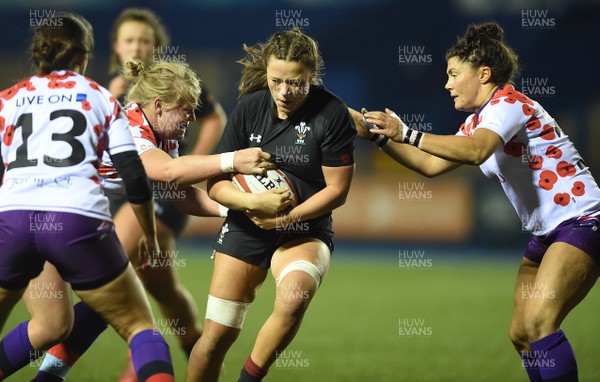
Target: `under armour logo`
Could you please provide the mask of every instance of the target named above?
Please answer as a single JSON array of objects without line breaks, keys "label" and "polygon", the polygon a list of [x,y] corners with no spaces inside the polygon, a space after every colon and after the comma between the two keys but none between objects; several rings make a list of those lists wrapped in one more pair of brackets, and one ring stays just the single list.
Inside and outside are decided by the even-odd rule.
[{"label": "under armour logo", "polygon": [[251,134],[250,138],[249,139],[251,142],[255,140],[256,140],[257,143],[260,143],[261,141],[262,136],[260,135],[254,136],[254,134]]}]

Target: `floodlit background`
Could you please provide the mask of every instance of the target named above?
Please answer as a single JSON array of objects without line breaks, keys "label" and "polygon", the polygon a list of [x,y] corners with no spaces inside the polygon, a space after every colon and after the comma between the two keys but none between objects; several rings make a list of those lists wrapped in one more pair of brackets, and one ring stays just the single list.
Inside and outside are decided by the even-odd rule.
[{"label": "floodlit background", "polygon": [[[180,0],[143,2],[110,0],[66,1],[22,0],[0,3],[0,87],[4,89],[31,72],[26,50],[35,20],[46,12],[68,10],[83,14],[95,29],[96,48],[87,75],[105,84],[108,78],[109,34],[114,19],[125,6],[146,6],[158,13],[170,32],[172,42],[157,54],[189,62],[228,113],[235,107],[241,66],[235,62],[243,56],[242,44],[261,42],[285,26],[296,25],[318,41],[325,61],[324,85],[353,108],[374,110],[393,109],[413,128],[440,134],[453,134],[468,115],[455,110],[445,86],[445,52],[470,23],[495,20],[505,28],[505,38],[520,56],[521,72],[514,85],[541,103],[572,139],[595,176],[599,176],[600,110],[599,37],[600,6],[598,1],[536,0],[469,0],[402,2],[389,0],[334,0],[258,1]],[[526,380],[507,337],[514,275],[529,237],[498,184],[486,179],[476,167],[465,167],[436,179],[427,179],[400,167],[368,142],[356,141],[357,172],[347,204],[335,212],[334,226],[338,242],[331,272],[310,313],[293,350],[306,352],[285,355],[309,366],[286,373],[278,370],[280,380],[375,380],[499,380]],[[203,312],[210,267],[210,243],[222,222],[218,219],[193,219],[181,241],[181,257],[192,257],[180,271],[205,275],[201,284],[192,275],[187,282]],[[581,337],[572,339],[577,355],[597,354],[598,332],[586,333],[585,328],[597,328],[600,320],[577,312],[568,321]],[[263,308],[253,308],[256,315],[239,347],[232,349],[233,380],[270,305],[266,302]],[[583,380],[600,380],[600,372],[591,362],[582,371]],[[593,311],[600,298],[595,290],[579,309]],[[349,362],[361,365],[356,371],[329,373],[334,362],[341,371]],[[325,349],[340,359],[327,365],[318,361]],[[416,340],[406,338],[406,327],[420,327],[422,336]],[[319,325],[324,309],[333,320],[325,333]],[[369,339],[370,325],[377,326],[381,339]],[[353,353],[350,338],[355,338],[365,350]],[[13,324],[26,316],[22,309],[13,315]],[[338,339],[323,340],[324,333],[334,334],[338,329]],[[273,285],[264,285],[264,294],[272,293]],[[490,337],[493,345],[478,350]],[[347,308],[356,318],[340,314]],[[481,377],[486,367],[490,367],[490,376]],[[328,303],[341,309],[328,311]],[[346,359],[344,348],[355,357]],[[365,325],[350,325],[354,319]],[[479,364],[470,357],[480,355]],[[380,340],[381,348],[371,344]]]}]

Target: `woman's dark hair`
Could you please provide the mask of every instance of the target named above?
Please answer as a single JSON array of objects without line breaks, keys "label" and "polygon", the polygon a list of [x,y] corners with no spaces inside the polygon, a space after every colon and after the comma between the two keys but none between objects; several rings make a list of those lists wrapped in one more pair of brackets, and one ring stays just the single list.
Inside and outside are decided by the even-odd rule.
[{"label": "woman's dark hair", "polygon": [[72,13],[58,13],[49,17],[35,30],[30,47],[31,54],[34,65],[39,69],[39,73],[43,75],[48,74],[55,70],[71,70],[82,62],[83,55],[90,54],[93,50],[94,45],[93,30],[91,24],[82,16]]},{"label": "woman's dark hair", "polygon": [[504,42],[504,31],[496,22],[487,22],[485,23],[469,25],[464,36],[460,37],[454,46],[447,50],[446,55],[446,61],[455,56],[462,61],[468,62],[475,68],[486,66],[490,68],[492,73],[492,81],[497,85],[504,85],[512,82],[519,69],[518,64],[518,55]]},{"label": "woman's dark hair", "polygon": [[322,83],[321,78],[321,74],[323,67],[323,61],[315,40],[305,34],[298,27],[293,29],[277,32],[264,44],[260,43],[251,47],[244,45],[244,49],[246,53],[246,57],[238,62],[244,66],[241,79],[238,87],[239,93],[238,99],[251,92],[267,87],[267,79],[266,70],[269,60],[272,56],[278,59],[302,63],[305,67],[309,69],[312,75],[311,84],[318,85]]}]

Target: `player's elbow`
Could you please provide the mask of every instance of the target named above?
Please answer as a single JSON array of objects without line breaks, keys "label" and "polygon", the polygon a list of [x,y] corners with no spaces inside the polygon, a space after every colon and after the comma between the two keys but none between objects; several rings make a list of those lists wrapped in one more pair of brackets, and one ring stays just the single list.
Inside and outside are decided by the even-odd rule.
[{"label": "player's elbow", "polygon": [[175,165],[173,160],[169,160],[169,161],[155,171],[149,171],[149,178],[154,181],[166,182],[171,183],[180,183],[183,174],[182,173],[179,168]]},{"label": "player's elbow", "polygon": [[340,207],[346,203],[347,198],[348,194],[348,190],[346,189],[338,189],[340,190],[336,190],[336,194],[334,198],[333,199],[333,209]]},{"label": "player's elbow", "polygon": [[470,163],[474,165],[479,166],[482,164],[489,158],[489,154],[480,150],[478,151],[472,155],[472,158]]},{"label": "player's elbow", "polygon": [[470,164],[478,166],[484,163],[488,159],[491,154],[484,146],[477,145],[467,152],[467,157],[465,158],[468,164]]},{"label": "player's elbow", "polygon": [[441,171],[433,171],[423,170],[425,171],[420,171],[419,173],[424,176],[428,178],[432,178],[436,177],[441,174]]}]

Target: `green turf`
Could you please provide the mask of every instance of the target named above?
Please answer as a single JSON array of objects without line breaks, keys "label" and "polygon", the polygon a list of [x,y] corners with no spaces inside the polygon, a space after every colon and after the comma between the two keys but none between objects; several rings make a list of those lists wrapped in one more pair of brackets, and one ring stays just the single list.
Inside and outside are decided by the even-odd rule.
[{"label": "green turf", "polygon": [[[268,381],[490,381],[528,381],[508,338],[512,291],[518,259],[510,261],[440,261],[436,257],[428,266],[412,269],[400,268],[398,258],[348,259],[337,256],[324,283],[308,311],[301,330],[280,361],[271,367]],[[597,313],[600,300],[600,292],[597,287],[569,317],[563,326],[577,354],[581,381],[600,381],[600,370],[597,366],[600,318]],[[71,381],[116,381],[125,363],[127,351],[124,343],[109,328],[80,360],[67,379]],[[255,336],[271,309],[274,292],[274,282],[269,278],[262,288],[249,313],[243,332],[228,354],[226,361],[227,373],[222,381],[236,381],[240,368],[251,349]],[[212,263],[204,257],[197,257],[187,249],[180,254],[187,261],[179,270],[180,277],[193,294],[203,315]],[[185,360],[173,337],[166,338],[171,346],[178,380],[184,380]],[[28,317],[21,302],[11,316],[3,333]],[[33,363],[8,380],[26,381],[34,376],[38,365]],[[203,247],[200,252],[205,254],[209,251]]]}]

